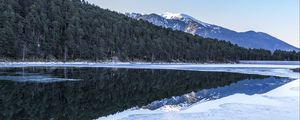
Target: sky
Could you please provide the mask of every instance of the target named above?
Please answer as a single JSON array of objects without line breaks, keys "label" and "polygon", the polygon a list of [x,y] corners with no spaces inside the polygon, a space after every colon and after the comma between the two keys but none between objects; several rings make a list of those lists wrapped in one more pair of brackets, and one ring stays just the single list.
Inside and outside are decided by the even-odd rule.
[{"label": "sky", "polygon": [[299,11],[300,0],[85,0],[91,3],[99,6],[102,8],[109,9],[118,12],[122,13],[131,12],[148,14],[151,13],[164,13],[166,12],[187,14],[203,22],[213,24],[234,30],[239,32],[243,32],[247,31],[252,30],[259,32],[264,32],[269,34],[286,42],[299,48],[300,44]]}]

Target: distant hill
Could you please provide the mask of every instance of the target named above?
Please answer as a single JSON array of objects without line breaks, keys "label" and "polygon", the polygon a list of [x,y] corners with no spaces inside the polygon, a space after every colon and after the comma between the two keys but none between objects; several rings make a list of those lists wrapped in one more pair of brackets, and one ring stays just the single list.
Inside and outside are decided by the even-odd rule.
[{"label": "distant hill", "polygon": [[174,30],[178,30],[197,35],[207,38],[216,38],[216,39],[229,41],[234,44],[236,44],[242,47],[249,48],[265,49],[273,51],[277,50],[293,51],[291,50],[299,51],[300,49],[286,43],[272,36],[262,32],[246,31],[248,32],[238,32],[222,27],[202,22],[190,16],[185,14],[180,14],[168,13],[157,15],[159,14],[144,14],[144,15],[136,13],[127,13],[126,15],[135,19],[140,19],[145,20],[156,25],[161,26],[167,28],[171,28]]},{"label": "distant hill", "polygon": [[231,62],[241,60],[266,60],[270,59],[287,60],[297,60],[300,53],[293,52],[277,51],[273,54],[269,51],[261,49],[246,49],[225,41],[221,41],[192,35],[181,31],[175,31],[157,26],[142,20],[136,20],[121,14],[107,10],[80,0],[5,0],[0,3],[0,59],[18,61],[22,60],[41,61],[101,61],[105,60],[124,61],[130,61],[183,62]]}]

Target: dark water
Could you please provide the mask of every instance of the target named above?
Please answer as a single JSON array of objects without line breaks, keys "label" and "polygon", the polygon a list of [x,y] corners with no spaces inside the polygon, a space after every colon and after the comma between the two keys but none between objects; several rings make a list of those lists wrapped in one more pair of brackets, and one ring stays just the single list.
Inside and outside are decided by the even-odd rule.
[{"label": "dark water", "polygon": [[[10,119],[14,120],[19,119],[25,120],[29,119],[44,120],[50,119],[79,120],[93,119],[111,114],[134,107],[145,107],[151,109],[156,109],[163,105],[160,100],[165,99],[164,104],[179,104],[186,101],[182,95],[195,91],[195,101],[203,99],[216,99],[237,93],[254,94],[258,94],[267,92],[289,81],[285,78],[278,78],[267,76],[232,73],[212,72],[179,71],[175,70],[157,70],[135,69],[120,69],[98,68],[62,68],[40,67],[31,67],[29,68],[0,68],[0,119]],[[173,96],[179,96],[178,99],[167,99]]]}]

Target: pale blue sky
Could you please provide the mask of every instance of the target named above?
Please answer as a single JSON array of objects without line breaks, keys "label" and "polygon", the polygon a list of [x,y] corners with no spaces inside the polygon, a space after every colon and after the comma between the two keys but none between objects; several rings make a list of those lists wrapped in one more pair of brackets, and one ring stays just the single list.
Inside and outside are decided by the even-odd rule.
[{"label": "pale blue sky", "polygon": [[252,30],[261,32],[265,32],[295,46],[300,47],[299,28],[299,0],[85,0],[99,6],[102,8],[107,8],[111,10],[123,13],[127,12],[148,13],[162,13],[167,12],[188,14],[201,21],[222,26],[236,31],[242,32]]}]

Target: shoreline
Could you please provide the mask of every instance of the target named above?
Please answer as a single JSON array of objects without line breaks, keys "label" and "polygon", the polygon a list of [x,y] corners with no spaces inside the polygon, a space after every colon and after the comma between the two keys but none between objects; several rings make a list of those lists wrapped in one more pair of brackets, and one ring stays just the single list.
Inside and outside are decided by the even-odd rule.
[{"label": "shoreline", "polygon": [[[113,62],[101,63],[81,62],[0,62],[0,68],[11,68],[34,67],[58,67],[56,68],[65,67],[69,67],[80,68],[84,67],[91,68],[101,68],[134,69],[151,69],[174,70],[195,71],[199,71],[222,72],[229,72],[236,73],[251,74],[270,75],[280,77],[286,77],[286,72],[291,72],[293,73],[288,75],[289,77],[298,78],[299,76],[298,72],[293,72],[292,69],[299,68],[299,65],[287,65],[283,64],[279,65],[279,64],[274,65],[270,64],[236,64],[238,63],[232,64],[228,64],[224,63],[220,64],[213,64],[207,63],[203,64],[187,63],[156,63],[158,64],[150,63],[135,63]],[[267,72],[273,68],[273,72]]]},{"label": "shoreline", "polygon": [[238,62],[229,63],[215,62],[194,62],[196,63],[192,62],[91,62],[87,61],[75,62],[63,62],[59,61],[51,62],[43,62],[37,61],[35,62],[0,62],[0,64],[44,64],[48,65],[55,64],[66,64],[64,65],[71,64],[69,65],[76,64],[238,64]]},{"label": "shoreline", "polygon": [[65,62],[61,61],[19,61],[0,61],[0,64],[262,64],[267,65],[265,64],[280,65],[299,65],[300,67],[300,61],[276,61],[272,60],[268,61],[259,61],[253,60],[255,61],[249,60],[240,60],[242,61],[234,62],[196,62],[152,62],[134,61],[123,62],[119,61],[101,61],[97,62],[91,61],[69,61]]}]

